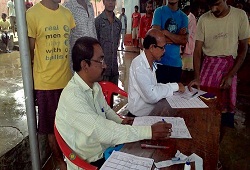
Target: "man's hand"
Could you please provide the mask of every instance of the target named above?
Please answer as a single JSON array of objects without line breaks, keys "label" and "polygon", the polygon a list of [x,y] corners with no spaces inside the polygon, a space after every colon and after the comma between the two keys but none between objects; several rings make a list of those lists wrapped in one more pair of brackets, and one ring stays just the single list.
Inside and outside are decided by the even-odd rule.
[{"label": "man's hand", "polygon": [[192,90],[192,86],[196,85],[198,90],[200,90],[200,79],[195,79],[193,80],[188,84],[188,88],[190,92],[194,91]]},{"label": "man's hand", "polygon": [[121,124],[123,124],[132,125],[134,120],[134,118],[130,117],[125,117],[122,122]]},{"label": "man's hand", "polygon": [[143,46],[140,40],[139,44],[139,48],[142,50],[143,50]]},{"label": "man's hand", "polygon": [[178,34],[181,35],[183,35],[187,33],[187,28],[181,28]]},{"label": "man's hand", "polygon": [[226,76],[222,78],[220,86],[220,88],[225,89],[229,89],[230,88],[232,83],[232,79],[233,77],[229,75],[226,75]]},{"label": "man's hand", "polygon": [[158,122],[154,124],[151,126],[152,132],[152,139],[154,140],[161,139],[165,139],[170,137],[171,135],[172,130],[171,127],[172,129],[172,124],[168,123],[161,121],[163,122]]},{"label": "man's hand", "polygon": [[182,83],[178,83],[179,88],[178,92],[183,93],[185,92],[185,88],[183,84]]}]

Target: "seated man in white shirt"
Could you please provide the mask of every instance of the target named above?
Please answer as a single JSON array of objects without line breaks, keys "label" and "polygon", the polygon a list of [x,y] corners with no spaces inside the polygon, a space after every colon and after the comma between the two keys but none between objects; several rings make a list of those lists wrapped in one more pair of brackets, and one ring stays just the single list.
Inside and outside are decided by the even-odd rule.
[{"label": "seated man in white shirt", "polygon": [[[122,119],[107,105],[100,86],[97,82],[101,80],[105,69],[107,67],[104,61],[104,54],[99,42],[95,39],[90,37],[82,37],[77,40],[73,48],[72,53],[73,68],[75,72],[74,75],[62,92],[60,98],[57,111],[56,112],[55,124],[59,132],[65,141],[81,158],[94,165],[99,167],[104,163],[103,154],[107,148],[120,144],[147,139],[163,139],[171,135],[171,124],[164,122],[159,122],[151,126],[131,126],[134,118],[128,118]],[[78,169],[78,167],[67,160],[67,169],[69,170]]]},{"label": "seated man in white shirt", "polygon": [[160,60],[163,55],[165,51],[165,47],[166,41],[164,34],[159,30],[155,29],[151,29],[147,33],[143,43],[144,51],[132,61],[130,68],[129,76],[128,97],[128,105],[127,107],[129,111],[129,116],[144,116],[149,115],[153,108],[156,103],[160,100],[169,96],[173,95],[173,92],[177,91],[182,92],[186,91],[182,83],[166,83],[168,84],[157,83],[155,72],[157,68],[155,62],[153,61]]}]

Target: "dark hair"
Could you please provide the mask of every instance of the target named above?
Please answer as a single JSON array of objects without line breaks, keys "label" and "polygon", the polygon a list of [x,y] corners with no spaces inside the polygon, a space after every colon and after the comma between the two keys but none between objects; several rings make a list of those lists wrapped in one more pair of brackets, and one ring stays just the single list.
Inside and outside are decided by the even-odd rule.
[{"label": "dark hair", "polygon": [[152,0],[148,0],[146,3],[146,5],[150,4],[154,5],[153,4]]},{"label": "dark hair", "polygon": [[78,39],[77,40],[74,45],[72,50],[72,54],[73,70],[77,72],[79,72],[81,69],[81,61],[85,60],[90,66],[90,59],[93,57],[94,53],[94,45],[99,44],[100,46],[100,44],[97,39],[90,37],[85,36]]},{"label": "dark hair", "polygon": [[213,6],[217,1],[220,1],[218,0],[207,0],[207,2],[209,6]]},{"label": "dark hair", "polygon": [[125,8],[123,8],[121,9],[125,11]]},{"label": "dark hair", "polygon": [[150,35],[146,35],[146,37],[145,37],[143,42],[143,46],[145,49],[149,49],[150,45],[153,44],[157,45],[157,41],[156,38]]},{"label": "dark hair", "polygon": [[2,17],[3,16],[7,17],[7,14],[6,13],[2,13]]},{"label": "dark hair", "polygon": [[190,5],[186,5],[183,9],[182,11],[185,13],[191,10],[191,9]]},{"label": "dark hair", "polygon": [[133,8],[139,9],[139,7],[137,5]]}]

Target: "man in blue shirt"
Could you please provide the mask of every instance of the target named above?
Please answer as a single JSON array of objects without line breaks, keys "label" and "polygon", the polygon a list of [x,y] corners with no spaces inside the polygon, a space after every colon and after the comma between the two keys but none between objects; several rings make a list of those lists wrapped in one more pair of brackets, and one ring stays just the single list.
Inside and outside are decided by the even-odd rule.
[{"label": "man in blue shirt", "polygon": [[159,29],[163,32],[167,39],[167,43],[165,46],[165,53],[163,57],[157,66],[158,68],[156,72],[157,79],[158,83],[180,82],[181,75],[182,69],[182,63],[180,53],[180,45],[186,45],[188,38],[188,31],[187,33],[188,25],[188,19],[186,15],[178,7],[178,0],[169,0],[167,6],[162,6],[156,9],[154,13],[153,21],[152,22],[153,28]]}]

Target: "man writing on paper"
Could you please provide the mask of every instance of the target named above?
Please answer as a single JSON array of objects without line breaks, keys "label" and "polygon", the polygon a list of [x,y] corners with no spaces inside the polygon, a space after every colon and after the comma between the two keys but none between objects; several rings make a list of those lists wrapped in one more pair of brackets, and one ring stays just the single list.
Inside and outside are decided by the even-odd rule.
[{"label": "man writing on paper", "polygon": [[[200,17],[197,27],[195,48],[194,53],[194,63],[195,79],[189,83],[189,88],[195,84],[199,90],[200,86],[209,87],[208,90],[214,89],[210,92],[217,94],[220,103],[222,114],[222,125],[230,127],[234,127],[234,114],[236,102],[237,71],[238,71],[245,58],[248,46],[247,43],[250,36],[248,19],[246,14],[243,10],[227,5],[226,0],[209,0],[208,3],[211,10]],[[205,59],[200,70],[202,53],[203,51]]]},{"label": "man writing on paper", "polygon": [[[73,77],[63,91],[60,98],[56,115],[55,123],[59,132],[65,141],[70,147],[73,150],[83,159],[92,164],[99,167],[104,163],[103,154],[107,148],[116,145],[146,139],[163,139],[170,136],[171,130],[171,124],[163,122],[159,122],[151,126],[131,126],[133,119],[129,118],[122,119],[107,105],[100,86],[97,82],[101,80],[106,67],[107,67],[104,61],[104,54],[99,42],[95,39],[90,37],[83,37],[77,40],[72,50],[72,54],[73,68],[75,72]],[[67,166],[68,170],[77,169],[78,167],[67,160]]]},{"label": "man writing on paper", "polygon": [[144,51],[132,61],[130,68],[129,78],[128,95],[128,105],[127,107],[129,111],[129,116],[143,116],[147,115],[151,112],[154,107],[155,103],[162,99],[172,95],[174,91],[184,92],[185,90],[183,84],[179,83],[169,83],[165,84],[161,83],[157,83],[155,72],[157,68],[154,61],[159,61],[163,55],[165,51],[165,47],[166,41],[164,34],[160,30],[156,29],[151,29],[147,33],[143,43]]}]

